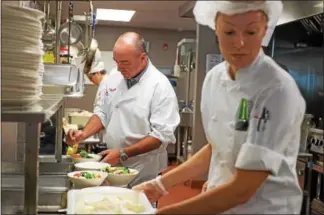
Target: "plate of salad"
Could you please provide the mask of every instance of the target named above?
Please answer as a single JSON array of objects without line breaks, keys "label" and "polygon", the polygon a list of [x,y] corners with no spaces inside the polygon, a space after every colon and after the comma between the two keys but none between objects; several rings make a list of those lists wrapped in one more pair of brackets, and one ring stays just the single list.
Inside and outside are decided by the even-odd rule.
[{"label": "plate of salad", "polygon": [[73,160],[73,161],[77,163],[82,162],[96,161],[100,161],[102,157],[101,155],[95,154],[90,154],[88,153],[84,150],[80,151],[80,153],[67,155]]},{"label": "plate of salad", "polygon": [[126,167],[121,166],[118,166],[114,167],[106,167],[100,170],[109,174],[108,175],[106,179],[106,181],[112,186],[123,186],[127,185],[135,179],[139,172],[137,170]]},{"label": "plate of salad", "polygon": [[76,187],[85,187],[100,186],[104,181],[108,175],[108,173],[100,171],[74,171],[76,172],[72,172],[68,173],[68,176],[75,186]]}]

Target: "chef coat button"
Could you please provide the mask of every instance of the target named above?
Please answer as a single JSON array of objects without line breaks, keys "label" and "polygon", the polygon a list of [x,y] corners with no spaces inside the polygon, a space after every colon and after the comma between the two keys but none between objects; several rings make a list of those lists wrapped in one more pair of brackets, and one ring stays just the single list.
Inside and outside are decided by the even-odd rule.
[{"label": "chef coat button", "polygon": [[119,106],[117,105],[115,106],[116,110]]},{"label": "chef coat button", "polygon": [[212,120],[215,121],[217,121],[217,117],[216,116],[212,116]]}]

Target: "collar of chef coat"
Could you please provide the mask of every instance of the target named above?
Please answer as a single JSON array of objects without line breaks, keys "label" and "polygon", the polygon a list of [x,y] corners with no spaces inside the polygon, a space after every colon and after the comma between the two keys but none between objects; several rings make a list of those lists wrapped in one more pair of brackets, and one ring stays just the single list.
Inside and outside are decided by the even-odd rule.
[{"label": "collar of chef coat", "polygon": [[130,79],[126,79],[126,83],[129,90],[132,86],[133,86],[138,83],[143,75],[147,70],[148,66],[149,68],[150,61],[148,61],[148,63],[145,69],[136,76],[135,77]]},{"label": "collar of chef coat", "polygon": [[228,62],[225,62],[225,67],[223,73],[221,77],[221,81],[226,84],[239,90],[242,88],[252,84],[254,82],[254,78],[257,73],[261,71],[260,66],[262,63],[265,55],[262,49],[263,48],[261,48],[256,58],[252,63],[251,65],[245,68],[239,69],[236,73],[236,80],[232,80],[228,72],[229,70],[229,66]]}]

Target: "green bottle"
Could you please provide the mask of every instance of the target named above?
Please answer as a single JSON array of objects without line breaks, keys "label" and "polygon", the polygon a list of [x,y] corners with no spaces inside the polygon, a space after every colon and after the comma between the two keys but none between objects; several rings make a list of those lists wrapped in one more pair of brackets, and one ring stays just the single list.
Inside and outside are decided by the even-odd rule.
[{"label": "green bottle", "polygon": [[240,131],[246,131],[248,130],[249,122],[249,104],[247,99],[242,98],[240,102],[240,104],[238,110],[237,117],[235,125],[235,130]]}]

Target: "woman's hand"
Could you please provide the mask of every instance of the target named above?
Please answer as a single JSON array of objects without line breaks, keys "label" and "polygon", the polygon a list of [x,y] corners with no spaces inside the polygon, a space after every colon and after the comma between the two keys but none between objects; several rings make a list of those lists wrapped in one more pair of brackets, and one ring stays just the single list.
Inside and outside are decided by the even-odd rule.
[{"label": "woman's hand", "polygon": [[143,191],[151,203],[153,203],[160,199],[163,195],[164,196],[168,194],[168,192],[161,188],[158,184],[157,180],[159,180],[158,177],[154,179],[140,184],[132,188],[133,190],[142,191]]}]

